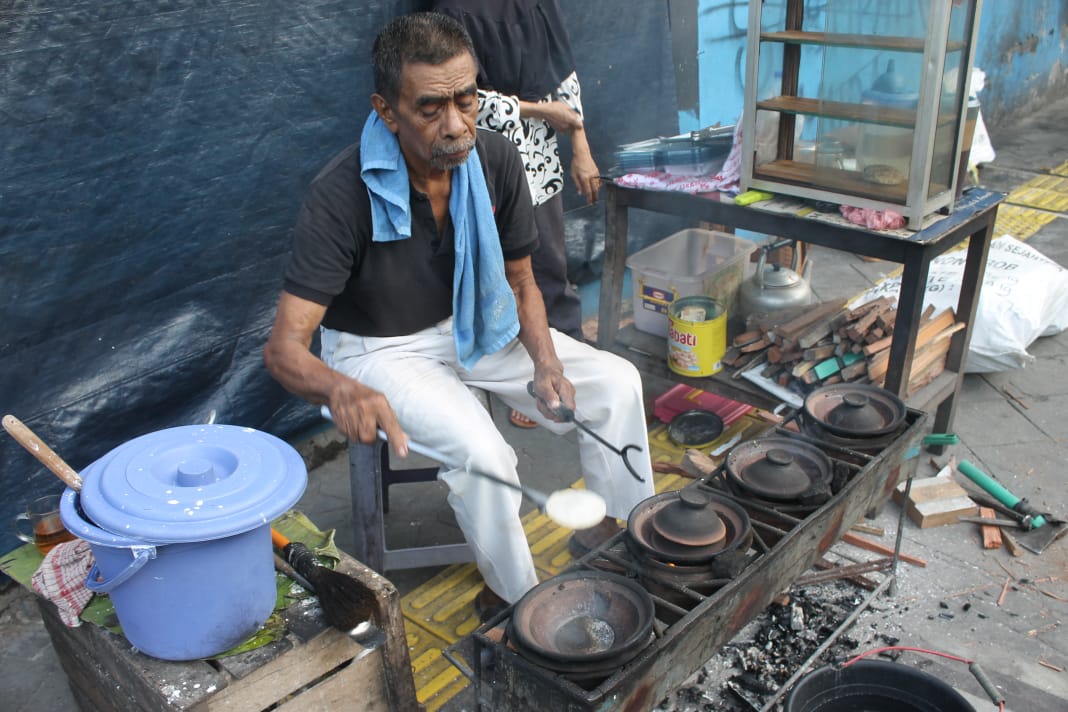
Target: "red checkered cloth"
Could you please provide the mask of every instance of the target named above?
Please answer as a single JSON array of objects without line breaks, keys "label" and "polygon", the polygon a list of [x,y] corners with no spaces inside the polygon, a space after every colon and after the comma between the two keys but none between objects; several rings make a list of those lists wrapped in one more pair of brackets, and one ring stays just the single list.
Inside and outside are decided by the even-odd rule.
[{"label": "red checkered cloth", "polygon": [[86,577],[94,561],[89,542],[82,540],[76,540],[59,544],[48,553],[30,581],[36,593],[56,604],[61,620],[69,627],[81,626],[80,614],[94,595],[85,585]]}]

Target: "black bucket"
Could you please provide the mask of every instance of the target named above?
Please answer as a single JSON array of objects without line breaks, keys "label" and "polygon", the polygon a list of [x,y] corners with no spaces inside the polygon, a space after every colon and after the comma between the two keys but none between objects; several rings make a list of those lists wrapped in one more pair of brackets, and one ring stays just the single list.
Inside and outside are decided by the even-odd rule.
[{"label": "black bucket", "polygon": [[917,669],[904,665],[881,661],[861,660],[844,668],[825,666],[810,673],[802,678],[788,696],[784,712],[976,712],[974,708],[954,689],[943,681]]}]

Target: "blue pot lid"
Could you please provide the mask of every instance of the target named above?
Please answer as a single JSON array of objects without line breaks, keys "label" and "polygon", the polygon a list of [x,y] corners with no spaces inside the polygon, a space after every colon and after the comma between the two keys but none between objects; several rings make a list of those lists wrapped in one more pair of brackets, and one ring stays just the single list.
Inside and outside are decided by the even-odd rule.
[{"label": "blue pot lid", "polygon": [[152,543],[171,543],[205,541],[239,534],[267,524],[298,501],[306,486],[307,474],[303,459],[290,445],[271,435],[253,429],[229,425],[189,425],[153,432],[122,444],[82,471],[81,505],[86,515],[102,530]]}]

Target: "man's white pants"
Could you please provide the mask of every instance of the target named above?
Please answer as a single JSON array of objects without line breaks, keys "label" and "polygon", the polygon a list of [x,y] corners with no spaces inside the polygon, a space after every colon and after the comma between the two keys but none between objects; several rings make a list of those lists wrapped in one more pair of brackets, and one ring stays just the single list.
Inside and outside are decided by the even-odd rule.
[{"label": "man's white pants", "polygon": [[[450,318],[434,326],[411,335],[395,337],[365,337],[327,329],[322,329],[322,359],[333,368],[386,395],[408,437],[443,454],[452,463],[463,463],[458,469],[442,468],[439,476],[449,487],[448,499],[487,585],[507,601],[514,602],[538,582],[519,516],[520,493],[467,472],[481,471],[518,483],[516,455],[496,427],[489,414],[467,387],[477,387],[495,394],[508,406],[520,411],[558,435],[574,428],[574,424],[549,422],[541,415],[526,388],[533,375],[533,363],[518,339],[496,353],[481,358],[470,372],[458,365]],[[616,448],[638,443],[643,451],[629,450],[628,459],[645,482],[634,479],[619,456],[582,431],[577,433],[582,471],[587,487],[605,497],[609,515],[624,520],[634,505],[654,494],[640,375],[631,363],[615,355],[599,350],[552,330],[555,349],[576,392],[576,417]]]}]

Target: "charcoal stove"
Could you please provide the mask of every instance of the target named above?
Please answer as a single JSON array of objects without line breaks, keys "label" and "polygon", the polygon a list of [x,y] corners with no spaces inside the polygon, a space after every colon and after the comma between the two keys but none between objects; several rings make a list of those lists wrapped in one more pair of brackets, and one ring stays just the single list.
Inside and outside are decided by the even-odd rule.
[{"label": "charcoal stove", "polygon": [[900,430],[876,448],[868,442],[864,451],[819,439],[801,427],[800,412],[789,413],[781,425],[770,426],[757,437],[791,438],[818,447],[830,460],[835,473],[831,496],[820,504],[763,500],[732,488],[724,466],[686,486],[719,497],[730,497],[747,512],[752,528],[752,540],[738,571],[701,571],[701,565],[671,563],[643,557],[624,530],[574,563],[569,571],[585,569],[616,572],[635,579],[651,594],[655,606],[654,639],[632,658],[597,676],[573,679],[519,654],[505,632],[512,608],[486,623],[445,651],[448,658],[473,681],[477,698],[486,709],[515,711],[551,709],[555,712],[647,711],[674,691],[767,606],[774,596],[794,583],[861,517],[879,510],[898,483],[913,475],[916,465],[915,453],[926,430],[928,414],[909,408]]}]

